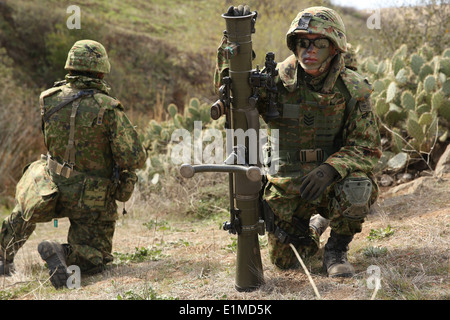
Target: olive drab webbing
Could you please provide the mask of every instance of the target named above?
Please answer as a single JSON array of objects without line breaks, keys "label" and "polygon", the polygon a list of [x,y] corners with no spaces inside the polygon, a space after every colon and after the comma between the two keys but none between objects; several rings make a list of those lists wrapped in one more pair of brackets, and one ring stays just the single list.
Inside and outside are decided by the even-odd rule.
[{"label": "olive drab webbing", "polygon": [[[351,95],[341,76],[339,76],[336,81],[336,86],[341,93],[344,97],[346,102],[346,106],[344,112],[344,124],[346,123],[349,116],[353,111],[358,101],[353,97]],[[345,127],[343,124],[340,131],[336,137],[334,143],[335,143],[335,147],[339,147],[339,148],[343,146],[343,132]]]},{"label": "olive drab webbing", "polygon": [[[47,164],[50,171],[66,178],[72,177],[83,174],[73,169],[76,163],[75,155],[76,155],[75,141],[76,125],[76,118],[80,104],[85,97],[92,97],[100,91],[94,90],[85,90],[79,92],[70,98],[68,103],[65,101],[49,111],[50,116],[63,108],[62,104],[66,105],[72,102],[72,107],[69,120],[69,136],[68,141],[64,155],[62,164],[53,159],[49,153],[47,156]],[[85,207],[93,209],[101,209],[105,207],[108,190],[118,189],[116,185],[114,189],[112,187],[113,181],[109,178],[103,178],[84,174],[82,192],[77,206],[81,208]],[[95,102],[100,108],[97,116],[96,125],[102,125],[103,119],[106,107],[99,104],[94,97]],[[43,119],[49,119],[49,115],[44,112]]]},{"label": "olive drab webbing", "polygon": [[[93,90],[84,90],[79,92],[75,95],[68,99],[63,100],[61,103],[50,110],[46,112],[45,111],[43,107],[44,106],[43,101],[44,98],[50,94],[54,93],[56,91],[51,91],[46,94],[48,95],[42,95],[41,98],[41,113],[44,122],[47,122],[50,117],[55,113],[65,106],[82,97],[88,95],[92,95],[96,92]],[[60,90],[59,89],[58,86],[56,89]]]},{"label": "olive drab webbing", "polygon": [[72,169],[75,164],[75,143],[74,139],[75,133],[75,125],[76,125],[75,121],[79,105],[80,105],[80,99],[76,99],[72,104],[72,108],[70,118],[70,125],[69,138],[64,157],[64,162],[68,164]]}]

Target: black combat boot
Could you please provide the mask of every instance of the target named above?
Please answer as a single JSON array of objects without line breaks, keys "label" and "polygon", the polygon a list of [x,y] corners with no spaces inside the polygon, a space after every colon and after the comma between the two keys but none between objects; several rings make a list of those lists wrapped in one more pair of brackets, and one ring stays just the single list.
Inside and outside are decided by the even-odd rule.
[{"label": "black combat boot", "polygon": [[0,257],[0,276],[11,276],[12,273],[14,273],[15,269],[13,261],[7,262],[9,261],[4,260],[4,258],[2,257]]},{"label": "black combat boot", "polygon": [[325,248],[323,260],[323,268],[327,273],[329,277],[352,277],[355,273],[353,266],[349,263],[347,259],[348,245],[352,240],[354,236],[348,236],[340,235],[336,233],[332,230],[329,238]]},{"label": "black combat boot", "polygon": [[53,286],[57,289],[64,287],[67,287],[67,280],[70,275],[67,271],[66,258],[66,251],[64,245],[58,243],[53,241],[42,241],[38,246],[38,251],[42,259],[46,261],[49,271],[50,279]]}]

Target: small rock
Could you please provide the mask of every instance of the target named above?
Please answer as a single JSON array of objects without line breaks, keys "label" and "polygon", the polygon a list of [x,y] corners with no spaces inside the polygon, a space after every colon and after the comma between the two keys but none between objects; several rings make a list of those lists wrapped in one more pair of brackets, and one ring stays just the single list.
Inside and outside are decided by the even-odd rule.
[{"label": "small rock", "polygon": [[440,177],[450,174],[450,143],[446,148],[445,152],[442,154],[436,166],[435,171],[437,176]]},{"label": "small rock", "polygon": [[384,174],[380,177],[380,185],[384,187],[387,187],[393,184],[394,180],[390,175]]},{"label": "small rock", "polygon": [[403,183],[408,182],[412,180],[413,180],[413,175],[409,173],[405,173],[401,174],[399,179],[400,183]]},{"label": "small rock", "polygon": [[399,153],[390,159],[387,163],[388,167],[395,170],[402,169],[406,164],[408,160],[408,154],[403,152],[402,152],[400,153]]}]

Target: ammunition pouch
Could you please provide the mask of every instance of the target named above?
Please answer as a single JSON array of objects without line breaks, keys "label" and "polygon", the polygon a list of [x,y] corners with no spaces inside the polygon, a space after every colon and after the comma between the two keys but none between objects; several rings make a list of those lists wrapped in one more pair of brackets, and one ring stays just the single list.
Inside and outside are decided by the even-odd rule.
[{"label": "ammunition pouch", "polygon": [[58,187],[51,177],[46,165],[46,161],[41,159],[34,162],[25,167],[23,174],[16,187],[16,199],[21,209],[25,221],[39,221],[44,222],[49,221],[53,218],[59,193]]},{"label": "ammunition pouch", "polygon": [[54,174],[68,179],[76,176],[85,175],[84,179],[81,177],[83,179],[81,193],[78,203],[78,208],[89,210],[99,210],[104,211],[107,207],[107,199],[109,198],[112,191],[113,184],[111,179],[94,176],[90,176],[75,170],[67,164],[61,164],[55,160],[49,155],[41,155],[41,160],[46,164],[48,171]]},{"label": "ammunition pouch", "polygon": [[107,200],[109,196],[112,183],[110,179],[91,176],[86,176],[83,181],[82,191],[80,198],[78,202],[78,206],[83,209],[96,211],[97,210],[101,211],[106,210],[107,206]]},{"label": "ammunition pouch", "polygon": [[116,188],[114,194],[114,198],[120,202],[124,202],[128,201],[132,194],[134,190],[134,187],[138,179],[136,174],[134,172],[126,171],[122,171],[119,175],[119,180],[117,184],[116,183]]}]

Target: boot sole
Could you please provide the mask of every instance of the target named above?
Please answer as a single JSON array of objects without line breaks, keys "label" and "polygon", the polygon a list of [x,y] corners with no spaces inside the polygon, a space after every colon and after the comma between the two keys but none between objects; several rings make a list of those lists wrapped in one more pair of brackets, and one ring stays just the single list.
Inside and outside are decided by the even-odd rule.
[{"label": "boot sole", "polygon": [[46,261],[49,269],[50,280],[53,286],[57,289],[68,286],[66,283],[69,276],[67,272],[67,268],[64,258],[58,251],[55,244],[47,241],[43,241],[38,246],[38,251],[42,259]]},{"label": "boot sole", "polygon": [[341,277],[350,278],[354,276],[354,274],[350,273],[341,273],[343,274],[338,274],[328,275],[328,277],[332,278],[336,278]]},{"label": "boot sole", "polygon": [[351,272],[347,273],[341,273],[329,274],[328,269],[326,266],[322,266],[322,271],[327,274],[328,277],[333,278],[343,277],[344,278],[350,278],[354,276],[356,274]]}]

